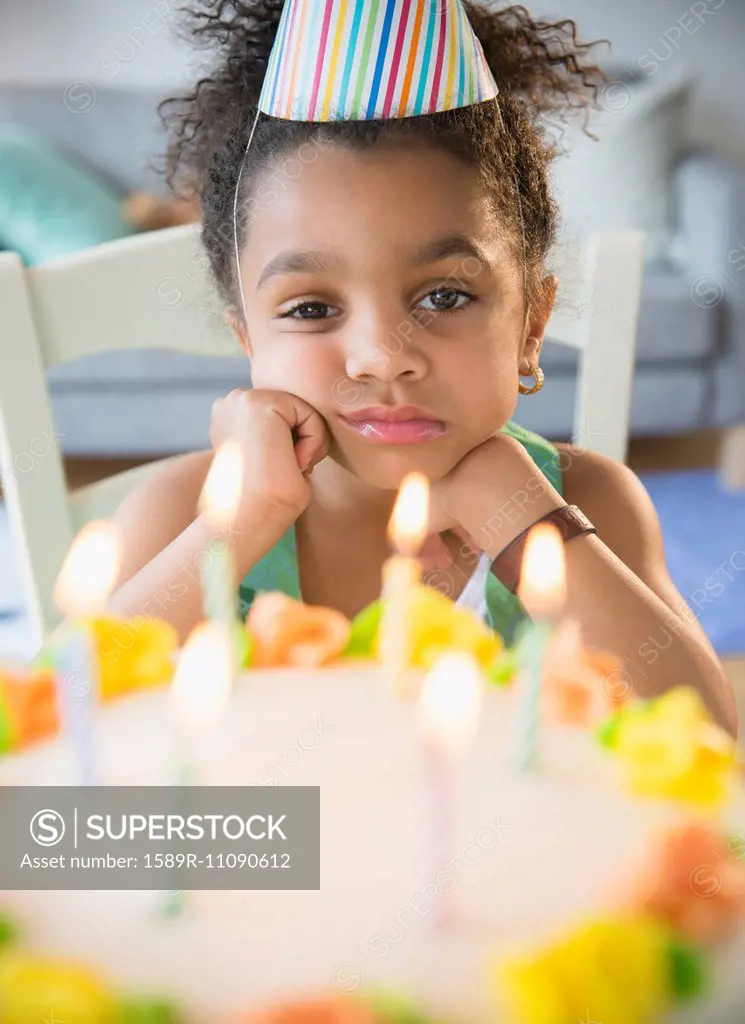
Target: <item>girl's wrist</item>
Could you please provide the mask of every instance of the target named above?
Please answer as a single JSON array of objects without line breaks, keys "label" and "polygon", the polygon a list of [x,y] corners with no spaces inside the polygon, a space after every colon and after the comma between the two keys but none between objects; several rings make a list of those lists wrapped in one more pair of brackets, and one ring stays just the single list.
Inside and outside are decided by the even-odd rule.
[{"label": "girl's wrist", "polygon": [[500,434],[467,456],[460,472],[456,471],[452,486],[450,503],[453,514],[462,527],[473,539],[476,545],[494,559],[525,530],[549,513],[566,505],[565,499],[555,489],[518,442]]},{"label": "girl's wrist", "polygon": [[493,560],[499,555],[522,534],[551,512],[562,507],[566,504],[560,496],[547,495],[523,505],[521,495],[506,498],[495,491],[492,497],[487,491],[473,501],[471,508],[463,517],[461,524],[480,548]]}]

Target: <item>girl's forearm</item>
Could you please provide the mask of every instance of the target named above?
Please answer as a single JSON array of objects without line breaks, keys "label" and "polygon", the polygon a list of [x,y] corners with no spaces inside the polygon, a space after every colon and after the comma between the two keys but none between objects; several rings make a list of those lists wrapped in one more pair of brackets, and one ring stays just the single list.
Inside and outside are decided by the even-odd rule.
[{"label": "girl's forearm", "polygon": [[[653,696],[675,686],[688,685],[697,689],[718,721],[733,733],[737,730],[737,716],[732,692],[720,663],[698,627],[673,610],[621,561],[598,536],[590,535],[571,540],[565,547],[567,568],[567,614],[580,623],[585,644],[592,647],[612,651],[623,659],[630,682],[640,696]],[[529,465],[527,474],[524,454],[509,458],[510,450],[501,439],[493,444],[496,456],[487,451],[478,459],[474,459],[452,500],[455,517],[480,548],[494,560],[510,542],[548,512],[565,504],[565,499]]]},{"label": "girl's forearm", "polygon": [[[581,624],[583,640],[588,647],[615,652],[623,661],[630,684],[640,697],[654,696],[676,686],[688,685],[698,690],[717,721],[734,734],[737,729],[737,714],[729,683],[712,649],[700,639],[700,631],[675,612],[631,571],[597,536],[589,535],[572,540],[566,545],[567,593],[566,614]],[[563,503],[561,497],[550,488],[542,497],[537,509],[535,504],[498,534],[478,528],[484,522],[483,509],[474,509],[472,517],[464,517],[463,524],[493,558],[537,518]]]},{"label": "girl's forearm", "polygon": [[230,533],[216,535],[214,529],[200,516],[155,557],[118,588],[107,605],[112,613],[130,619],[141,617],[158,618],[168,622],[177,630],[182,642],[194,626],[203,618],[202,569],[219,545],[223,548],[226,542],[231,543],[235,552],[237,581],[241,580],[252,567],[281,537],[287,526],[258,508],[246,510]]},{"label": "girl's forearm", "polygon": [[635,692],[643,697],[656,695],[676,686],[687,685],[698,689],[717,721],[734,734],[737,727],[737,717],[731,690],[721,666],[713,652],[699,637],[699,631],[669,607],[625,566],[623,562],[595,535],[570,541],[566,546],[568,597],[566,614],[581,623],[584,640],[588,646],[612,651],[621,657]]}]

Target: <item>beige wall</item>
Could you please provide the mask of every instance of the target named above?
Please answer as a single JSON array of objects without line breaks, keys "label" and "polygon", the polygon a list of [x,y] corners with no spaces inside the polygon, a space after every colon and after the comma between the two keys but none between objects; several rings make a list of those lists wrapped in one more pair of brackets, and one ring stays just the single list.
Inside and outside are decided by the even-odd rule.
[{"label": "beige wall", "polygon": [[187,46],[172,33],[184,0],[0,0],[0,82],[59,84],[64,88],[76,81],[87,81],[96,86],[119,87],[137,85],[171,88],[188,80],[190,54]]},{"label": "beige wall", "polygon": [[694,142],[711,145],[745,162],[745,0],[536,0],[528,5],[534,11],[547,14],[554,18],[567,17],[575,19],[584,38],[608,38],[613,42],[612,59],[632,67],[643,80],[648,75],[690,73],[698,81],[688,123],[688,137]]}]

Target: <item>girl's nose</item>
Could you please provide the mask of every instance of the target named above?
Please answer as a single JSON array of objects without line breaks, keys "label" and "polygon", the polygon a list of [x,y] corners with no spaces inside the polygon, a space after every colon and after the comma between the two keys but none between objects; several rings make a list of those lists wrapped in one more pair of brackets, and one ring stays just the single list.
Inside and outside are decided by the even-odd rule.
[{"label": "girl's nose", "polygon": [[356,325],[350,324],[350,335],[346,350],[346,375],[353,380],[372,379],[382,382],[390,382],[403,377],[413,380],[419,379],[426,373],[427,359],[417,337],[422,331],[415,324],[406,321],[392,327],[369,321],[363,326],[358,320]]}]

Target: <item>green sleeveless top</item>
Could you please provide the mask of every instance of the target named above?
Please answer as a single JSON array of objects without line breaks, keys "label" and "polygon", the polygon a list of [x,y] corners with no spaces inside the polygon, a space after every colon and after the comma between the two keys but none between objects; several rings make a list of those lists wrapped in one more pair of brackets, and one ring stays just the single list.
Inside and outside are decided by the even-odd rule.
[{"label": "green sleeveless top", "polygon": [[[296,599],[301,599],[295,529],[294,525],[249,572],[239,586],[239,599],[241,615],[245,618],[257,593],[264,591],[280,591]],[[486,579],[486,606],[489,625],[500,635],[506,644],[512,644],[517,626],[527,617],[517,597],[509,591],[490,573]],[[501,430],[522,444],[539,469],[558,492],[562,494],[562,477],[558,451],[553,445],[538,435],[510,422]]]}]

